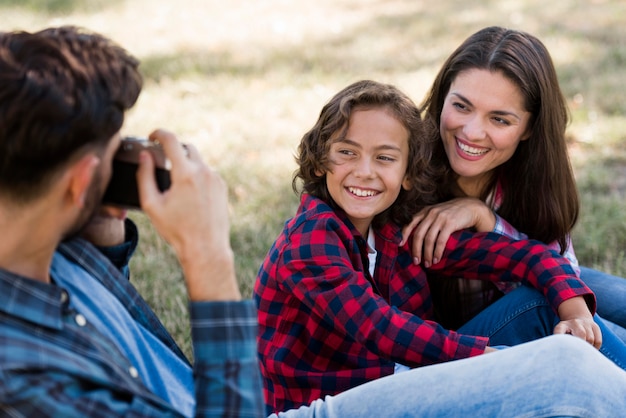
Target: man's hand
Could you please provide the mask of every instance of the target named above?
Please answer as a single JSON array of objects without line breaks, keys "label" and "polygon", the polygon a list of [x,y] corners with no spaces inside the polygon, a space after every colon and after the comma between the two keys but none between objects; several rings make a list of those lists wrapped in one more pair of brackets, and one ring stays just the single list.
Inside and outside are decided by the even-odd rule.
[{"label": "man's hand", "polygon": [[234,256],[230,245],[227,186],[219,174],[203,163],[197,149],[191,145],[183,147],[172,133],[162,130],[155,130],[148,139],[160,142],[171,165],[171,187],[163,193],[158,190],[154,176],[154,163],[149,152],[142,152],[137,176],[141,206],[159,233],[173,248],[178,258],[184,273],[189,296],[192,301],[225,300],[239,300],[241,297],[235,275]]}]

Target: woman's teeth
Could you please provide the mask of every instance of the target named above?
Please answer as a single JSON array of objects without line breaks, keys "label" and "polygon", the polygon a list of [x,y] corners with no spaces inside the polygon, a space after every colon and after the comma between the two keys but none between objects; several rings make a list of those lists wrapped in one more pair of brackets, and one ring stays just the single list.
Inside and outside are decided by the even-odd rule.
[{"label": "woman's teeth", "polygon": [[465,144],[458,141],[457,142],[457,143],[460,149],[466,153],[474,156],[478,156],[486,153],[490,150],[486,149],[483,149],[475,148]]}]

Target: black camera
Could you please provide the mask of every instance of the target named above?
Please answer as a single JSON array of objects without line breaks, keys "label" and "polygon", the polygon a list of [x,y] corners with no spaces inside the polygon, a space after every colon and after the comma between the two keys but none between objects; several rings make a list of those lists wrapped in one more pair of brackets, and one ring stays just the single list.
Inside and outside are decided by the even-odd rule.
[{"label": "black camera", "polygon": [[138,165],[139,153],[143,150],[149,151],[152,155],[155,162],[155,174],[157,185],[160,191],[167,190],[171,184],[168,163],[163,150],[159,144],[143,138],[133,137],[124,137],[120,145],[113,158],[111,178],[104,195],[103,199],[103,203],[135,209],[140,208],[136,175]]}]

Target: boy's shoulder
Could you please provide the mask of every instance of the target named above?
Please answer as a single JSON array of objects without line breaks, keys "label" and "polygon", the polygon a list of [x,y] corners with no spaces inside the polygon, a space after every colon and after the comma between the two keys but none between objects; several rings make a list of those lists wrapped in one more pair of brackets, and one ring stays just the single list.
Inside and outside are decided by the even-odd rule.
[{"label": "boy's shoulder", "polygon": [[312,218],[318,216],[331,216],[338,217],[339,214],[333,209],[331,205],[322,199],[308,194],[304,194],[301,198],[300,206],[299,207],[296,216],[301,215]]},{"label": "boy's shoulder", "polygon": [[294,217],[287,221],[283,231],[283,235],[289,237],[295,234],[310,234],[319,231],[323,231],[327,233],[333,231],[341,235],[352,238],[356,232],[346,216],[340,211],[336,210],[323,200],[317,197],[306,194],[303,194],[299,207]]}]

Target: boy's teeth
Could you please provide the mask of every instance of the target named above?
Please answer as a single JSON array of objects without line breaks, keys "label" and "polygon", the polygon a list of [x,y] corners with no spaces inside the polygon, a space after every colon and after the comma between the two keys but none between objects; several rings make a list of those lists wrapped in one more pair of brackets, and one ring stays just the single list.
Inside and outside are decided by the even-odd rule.
[{"label": "boy's teeth", "polygon": [[375,193],[374,191],[368,190],[364,190],[350,187],[349,190],[351,193],[361,197],[369,196],[373,196]]},{"label": "boy's teeth", "polygon": [[472,147],[460,142],[457,142],[459,147],[460,148],[465,152],[469,154],[476,155],[480,155],[484,154],[489,151],[486,149],[480,149]]}]

